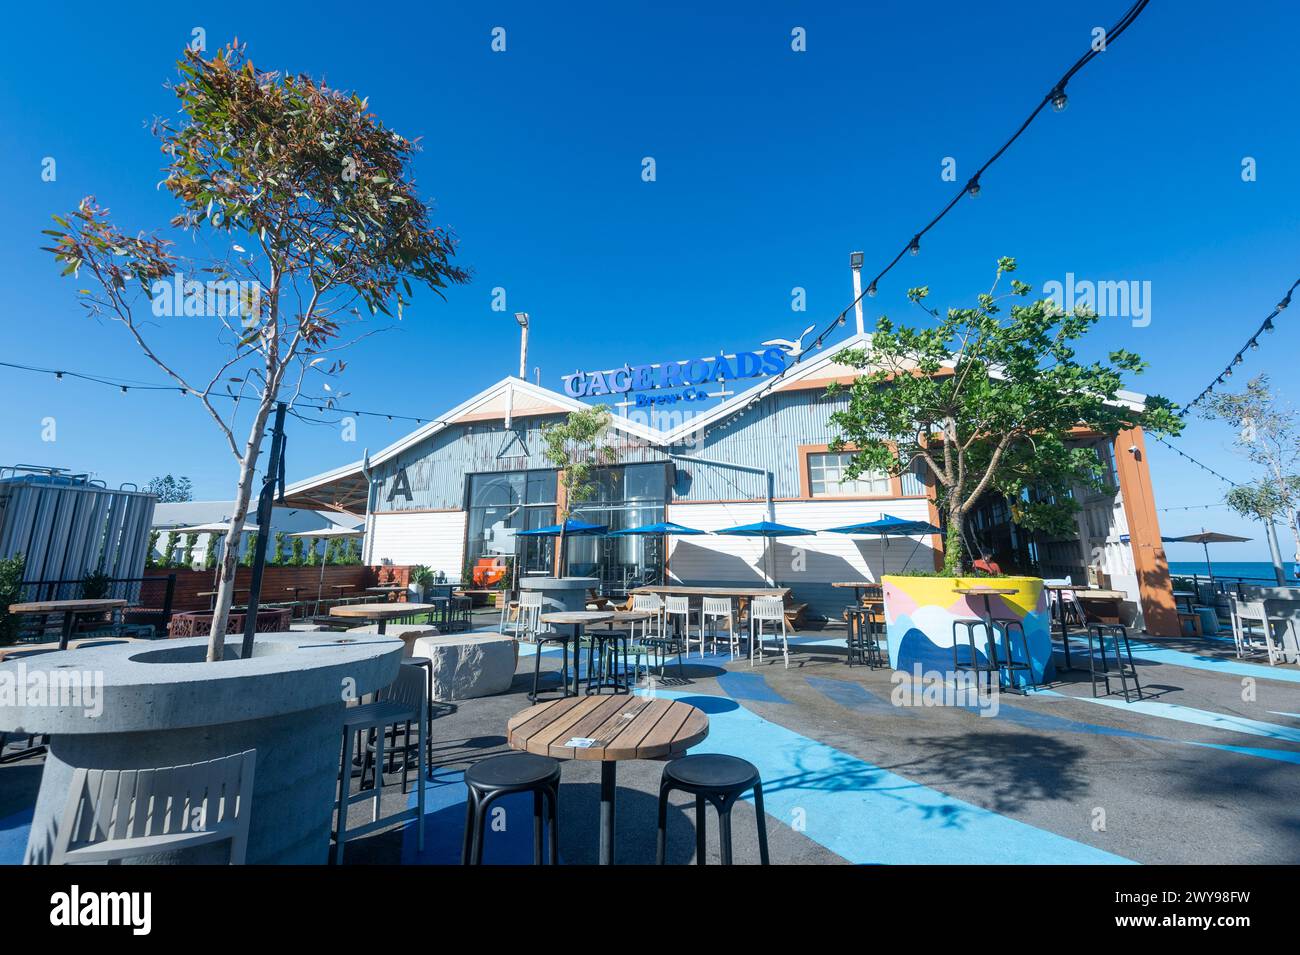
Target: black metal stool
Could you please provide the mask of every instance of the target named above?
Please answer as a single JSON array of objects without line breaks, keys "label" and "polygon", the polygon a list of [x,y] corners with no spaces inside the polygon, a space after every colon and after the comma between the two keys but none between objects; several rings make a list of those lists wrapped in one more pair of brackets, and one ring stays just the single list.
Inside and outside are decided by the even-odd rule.
[{"label": "black metal stool", "polygon": [[[529,702],[537,702],[539,693],[540,665],[543,647],[548,643],[559,643],[562,648],[561,682],[560,686],[562,698],[569,696],[569,645],[574,639],[574,634],[557,631],[543,631],[534,635],[535,645],[534,649],[535,661],[533,684],[532,689],[528,695]],[[580,646],[574,646],[574,667],[576,672],[579,663]]]},{"label": "black metal stool", "polygon": [[696,863],[702,865],[705,861],[705,802],[712,803],[718,815],[721,864],[732,865],[732,847],[730,813],[736,801],[746,792],[753,788],[761,865],[769,865],[769,858],[761,779],[757,768],[744,759],[722,754],[698,754],[685,756],[668,763],[665,767],[661,782],[658,809],[657,864],[665,863],[668,796],[671,791],[678,790],[694,794],[696,798]]},{"label": "black metal stool", "polygon": [[462,865],[482,864],[483,829],[490,804],[499,798],[514,793],[529,792],[533,794],[534,840],[534,865],[541,865],[543,861],[543,818],[547,821],[550,865],[558,864],[557,800],[561,775],[560,762],[550,757],[519,752],[506,754],[479,761],[466,770],[464,778],[467,786],[467,815],[462,857]]},{"label": "black metal stool", "polygon": [[882,663],[882,656],[877,636],[877,626],[876,613],[872,608],[855,605],[846,608],[845,615],[848,625],[846,640],[848,652],[847,659],[848,665],[862,664],[874,668]]},{"label": "black metal stool", "polygon": [[[603,688],[610,687],[614,694],[631,692],[627,672],[629,637],[628,631],[610,630],[602,631],[590,630],[583,635],[588,641],[587,683],[586,692],[589,696],[594,691],[598,696]],[[621,681],[618,663],[619,646],[621,642],[623,664]]]},{"label": "black metal stool", "polygon": [[[1014,672],[1026,672],[1029,685],[1036,685],[1033,677],[1032,664],[1027,637],[1022,621],[1018,620],[992,620],[995,635],[1001,633],[1004,652],[1004,660],[1000,664],[1001,669],[1006,669],[1008,676],[1008,682],[1014,687]],[[1013,652],[1012,633],[1019,633],[1024,657],[1024,662],[1016,660]]]},{"label": "black metal stool", "polygon": [[[1105,687],[1105,695],[1111,695],[1109,679],[1111,674],[1106,659],[1106,640],[1109,636],[1114,641],[1114,653],[1116,665],[1116,675],[1119,677],[1126,702],[1131,702],[1128,680],[1132,679],[1138,700],[1143,700],[1142,691],[1132,656],[1126,627],[1118,624],[1094,624],[1089,625],[1088,634],[1089,665],[1093,696],[1098,697],[1097,684],[1099,675],[1096,668],[1096,659],[1093,648],[1093,640],[1095,635],[1100,649],[1102,670],[1100,677]],[[1125,654],[1120,652],[1120,640],[1122,636]],[[1124,654],[1129,658],[1125,666]]]},{"label": "black metal stool", "polygon": [[[980,673],[988,673],[990,692],[995,678],[1000,683],[1000,673],[994,635],[986,621],[981,618],[960,618],[953,621],[953,665],[954,677],[960,670],[969,670],[975,672],[976,689],[978,690]],[[959,661],[959,642],[958,627],[964,627],[969,648],[969,662],[963,663]],[[984,663],[980,663],[975,643],[974,631],[978,627],[984,631],[985,647],[986,651]]]}]

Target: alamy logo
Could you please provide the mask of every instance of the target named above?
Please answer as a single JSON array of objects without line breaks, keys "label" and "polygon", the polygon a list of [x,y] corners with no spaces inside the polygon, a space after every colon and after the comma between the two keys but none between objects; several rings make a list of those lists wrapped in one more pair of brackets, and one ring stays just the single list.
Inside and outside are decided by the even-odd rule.
[{"label": "alamy logo", "polygon": [[74,883],[68,892],[56,892],[51,897],[50,923],[54,926],[130,926],[134,935],[148,935],[151,930],[151,893],[147,891],[83,892]]},{"label": "alamy logo", "polygon": [[201,281],[186,278],[182,272],[170,276],[154,280],[149,288],[153,314],[158,317],[238,317],[245,328],[255,326],[261,318],[261,285],[258,281],[216,280]]},{"label": "alamy logo", "polygon": [[29,670],[23,661],[14,666],[0,670],[0,709],[11,707],[49,707],[81,709],[86,718],[97,718],[103,712],[103,672],[96,670],[79,671],[75,669]]},{"label": "alamy logo", "polygon": [[1071,312],[1079,308],[1094,312],[1100,317],[1129,318],[1133,327],[1147,327],[1151,321],[1151,281],[1124,280],[1106,281],[1076,280],[1074,273],[1067,272],[1065,282],[1049,281],[1043,287],[1043,291],[1062,312]]}]

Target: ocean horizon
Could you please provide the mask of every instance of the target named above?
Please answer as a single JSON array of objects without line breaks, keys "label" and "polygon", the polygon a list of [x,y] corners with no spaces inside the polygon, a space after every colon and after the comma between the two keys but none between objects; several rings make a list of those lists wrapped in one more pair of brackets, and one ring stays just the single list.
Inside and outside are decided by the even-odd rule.
[{"label": "ocean horizon", "polygon": [[[1274,580],[1274,568],[1270,561],[1212,561],[1215,577],[1255,577]],[[1207,577],[1209,570],[1205,561],[1169,561],[1170,573],[1176,575],[1189,575],[1196,574]],[[1292,561],[1282,561],[1287,580],[1296,580],[1296,563]]]}]

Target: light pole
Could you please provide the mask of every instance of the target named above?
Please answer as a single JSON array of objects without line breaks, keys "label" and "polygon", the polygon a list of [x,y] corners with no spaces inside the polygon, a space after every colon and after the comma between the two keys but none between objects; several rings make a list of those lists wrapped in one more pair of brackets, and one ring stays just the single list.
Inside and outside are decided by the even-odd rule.
[{"label": "light pole", "polygon": [[523,380],[527,380],[527,356],[529,321],[529,315],[525,312],[516,312],[515,318],[521,328],[519,378]]},{"label": "light pole", "polygon": [[861,251],[851,252],[850,261],[853,279],[854,300],[857,334],[861,335],[865,333],[862,303],[861,272],[864,256]]}]

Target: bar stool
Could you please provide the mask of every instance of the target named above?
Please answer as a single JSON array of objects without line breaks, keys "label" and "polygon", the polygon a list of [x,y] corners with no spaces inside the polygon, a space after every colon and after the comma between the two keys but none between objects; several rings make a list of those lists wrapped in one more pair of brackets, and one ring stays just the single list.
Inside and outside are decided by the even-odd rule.
[{"label": "bar stool", "polygon": [[[953,667],[954,675],[961,670],[968,670],[975,673],[976,689],[978,690],[980,672],[988,674],[990,692],[995,678],[1000,686],[1000,674],[994,636],[985,620],[981,618],[958,618],[953,621]],[[960,637],[958,632],[959,628],[964,628],[969,649],[969,661],[964,663],[959,661]],[[985,660],[981,664],[976,647],[974,634],[977,627],[983,630],[983,637],[985,644]]]},{"label": "bar stool", "polygon": [[[334,838],[334,863],[343,864],[345,842],[406,819],[415,819],[417,823],[417,851],[424,851],[425,762],[428,701],[426,675],[419,666],[399,666],[398,677],[391,686],[382,691],[376,701],[345,708],[342,725],[343,747]],[[417,725],[416,745],[418,774],[417,805],[382,818],[379,814],[383,783],[378,767],[383,764],[384,736],[388,727],[405,724],[408,735],[411,722]],[[359,733],[375,733],[375,744],[373,756],[376,777],[372,792],[350,793],[353,756],[353,740]],[[349,831],[347,824],[348,808],[364,800],[372,800],[372,821]],[[405,792],[405,771],[402,785]]]},{"label": "bar stool", "polygon": [[[561,684],[562,697],[569,697],[569,644],[574,641],[574,633],[551,630],[537,632],[535,636],[536,644],[534,653],[535,664],[532,689],[528,695],[530,702],[537,702],[539,693],[540,665],[543,647],[548,643],[559,643],[562,649]],[[580,646],[574,645],[574,666],[576,671],[579,662]]]},{"label": "bar stool", "polygon": [[[1138,700],[1143,699],[1137,672],[1133,663],[1127,630],[1125,626],[1117,624],[1095,624],[1089,625],[1088,642],[1090,673],[1094,698],[1098,696],[1097,687],[1099,675],[1096,669],[1096,660],[1093,650],[1093,640],[1095,635],[1100,650],[1102,671],[1100,676],[1105,688],[1105,695],[1110,695],[1110,672],[1106,659],[1106,638],[1112,638],[1116,665],[1116,675],[1119,677],[1126,702],[1131,702],[1127,679],[1132,679]],[[1125,653],[1128,657],[1127,666],[1120,651],[1120,638],[1123,639]]]},{"label": "bar stool", "polygon": [[665,864],[668,794],[676,789],[696,796],[696,863],[705,865],[706,825],[705,802],[712,803],[718,815],[721,864],[732,865],[731,811],[736,801],[747,791],[753,789],[761,865],[769,865],[769,858],[761,779],[757,768],[746,760],[723,754],[697,754],[682,757],[667,763],[662,776],[658,807],[657,864]]},{"label": "bar stool", "polygon": [[483,830],[489,807],[496,799],[513,793],[528,792],[533,793],[534,839],[534,865],[543,864],[543,818],[548,826],[549,864],[558,865],[557,803],[561,770],[559,761],[550,757],[520,752],[500,755],[476,762],[466,770],[464,778],[467,788],[467,813],[462,858],[462,865],[482,864]]},{"label": "bar stool", "polygon": [[[1032,664],[1027,638],[1022,621],[1018,620],[993,620],[994,633],[1001,635],[1004,661],[999,666],[1007,671],[1009,684],[1015,687],[1014,673],[1023,672],[1027,674],[1027,681],[1031,686],[1036,685],[1033,677]],[[1020,661],[1015,658],[1012,635],[1019,634],[1024,660]]]},{"label": "bar stool", "polygon": [[[627,675],[628,661],[629,635],[627,631],[610,629],[605,631],[593,630],[587,631],[584,635],[588,642],[587,683],[586,694],[591,695],[594,689],[597,696],[604,687],[611,687],[614,694],[631,692]],[[621,681],[618,663],[620,643],[623,663]]]},{"label": "bar stool", "polygon": [[783,600],[779,597],[765,596],[755,596],[749,607],[750,623],[750,663],[753,667],[755,648],[761,661],[764,650],[764,623],[769,622],[773,624],[772,640],[776,641],[778,625],[784,664],[788,670],[789,662],[787,624]]},{"label": "bar stool", "polygon": [[848,665],[862,664],[874,668],[880,664],[882,659],[879,644],[876,637],[876,617],[874,609],[857,605],[845,608],[844,615],[848,625],[846,637]]},{"label": "bar stool", "polygon": [[675,622],[672,618],[681,618],[681,627],[680,632],[684,643],[686,655],[689,655],[690,647],[692,642],[691,633],[691,624],[693,614],[699,622],[699,636],[698,640],[700,656],[704,657],[704,647],[705,641],[703,629],[703,620],[701,610],[690,606],[689,598],[685,596],[667,596],[664,611],[665,627]]}]

